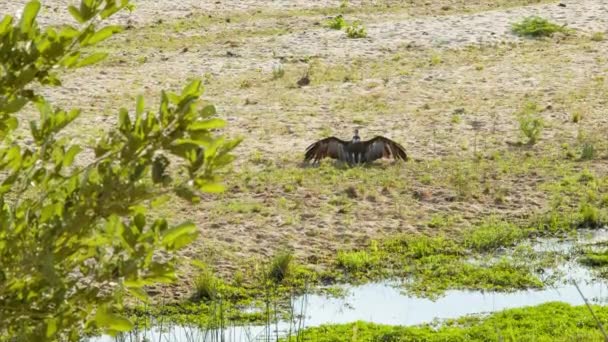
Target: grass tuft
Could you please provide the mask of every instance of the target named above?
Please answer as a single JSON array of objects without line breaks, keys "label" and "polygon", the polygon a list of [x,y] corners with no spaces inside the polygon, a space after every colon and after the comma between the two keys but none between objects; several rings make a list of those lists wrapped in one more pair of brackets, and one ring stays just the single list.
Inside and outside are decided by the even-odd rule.
[{"label": "grass tuft", "polygon": [[292,268],[293,254],[289,252],[280,252],[273,258],[270,264],[268,272],[268,276],[270,280],[277,284],[281,283],[284,280],[289,277]]},{"label": "grass tuft", "polygon": [[194,293],[191,298],[194,302],[206,301],[210,301],[216,299],[219,292],[219,289],[221,282],[215,275],[212,270],[205,266],[201,266],[201,271],[195,280],[195,288]]},{"label": "grass tuft", "polygon": [[558,32],[563,33],[569,33],[569,31],[566,27],[555,24],[550,22],[546,19],[536,16],[532,16],[524,19],[521,22],[512,24],[512,28],[513,32],[520,36],[537,37],[548,37]]},{"label": "grass tuft", "polygon": [[519,129],[522,134],[527,140],[527,145],[534,145],[540,138],[544,126],[544,122],[542,118],[539,114],[540,109],[538,105],[534,102],[528,102],[521,111],[517,114],[517,118],[519,125]]},{"label": "grass tuft", "polygon": [[332,18],[327,21],[327,26],[332,29],[336,30],[340,30],[344,28],[348,25],[342,15],[338,15],[338,16]]},{"label": "grass tuft", "polygon": [[339,267],[351,273],[363,272],[374,266],[378,262],[378,258],[374,256],[366,251],[355,251],[349,252],[343,251],[339,251],[337,257],[336,261],[338,266]]},{"label": "grass tuft", "polygon": [[366,38],[367,36],[367,32],[365,27],[360,21],[356,21],[349,25],[346,29],[346,33],[348,38],[358,39],[359,38]]}]

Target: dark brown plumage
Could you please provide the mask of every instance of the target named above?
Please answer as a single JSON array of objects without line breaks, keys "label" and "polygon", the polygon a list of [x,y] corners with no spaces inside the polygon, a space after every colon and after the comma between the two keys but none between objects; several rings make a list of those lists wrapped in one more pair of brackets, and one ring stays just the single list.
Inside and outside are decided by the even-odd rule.
[{"label": "dark brown plumage", "polygon": [[358,130],[355,130],[355,135],[351,141],[346,141],[333,137],[326,138],[318,141],[312,144],[306,149],[304,161],[309,162],[317,163],[323,158],[328,157],[342,161],[351,165],[358,164],[369,163],[381,158],[392,158],[396,160],[400,160],[407,161],[407,155],[404,148],[399,144],[387,138],[381,136],[377,136],[372,139],[365,141],[361,141],[358,135]]}]

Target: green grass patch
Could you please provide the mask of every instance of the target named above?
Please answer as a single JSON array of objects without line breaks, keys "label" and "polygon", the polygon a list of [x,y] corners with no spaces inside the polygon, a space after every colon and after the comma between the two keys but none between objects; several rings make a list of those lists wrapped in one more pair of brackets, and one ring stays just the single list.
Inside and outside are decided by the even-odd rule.
[{"label": "green grass patch", "polygon": [[490,219],[468,229],[459,237],[431,236],[408,236],[394,237],[373,244],[367,249],[352,251],[338,251],[334,266],[339,272],[332,274],[336,281],[356,282],[394,278],[407,279],[404,287],[414,295],[435,297],[450,289],[466,289],[508,291],[529,288],[540,288],[544,286],[536,274],[537,269],[554,267],[557,259],[553,256],[545,258],[545,253],[514,246],[525,240],[535,230],[531,228],[523,229],[515,225],[496,219]]},{"label": "green grass patch", "polygon": [[562,26],[552,23],[546,19],[538,16],[533,16],[523,19],[521,22],[512,24],[512,28],[513,32],[520,36],[537,37],[543,37],[552,36],[553,34],[558,32],[563,33],[568,33],[571,31],[564,26]]},{"label": "green grass patch", "polygon": [[326,23],[327,26],[332,29],[336,30],[340,30],[347,26],[348,25],[343,16],[342,15],[338,15],[328,20]]},{"label": "green grass patch", "polygon": [[[288,341],[317,341],[321,342],[338,341],[426,341],[430,342],[461,341],[507,341],[511,342],[520,341],[550,342],[559,341],[603,341],[603,336],[595,320],[586,306],[571,306],[564,303],[552,302],[536,306],[506,310],[486,316],[469,316],[443,322],[439,324],[408,327],[381,325],[363,322],[339,325],[325,325],[320,327],[307,329]],[[608,307],[594,305],[592,307],[599,320],[605,325],[608,323]]]},{"label": "green grass patch", "polygon": [[366,38],[367,36],[367,31],[364,25],[359,21],[355,21],[350,25],[346,28],[346,34],[348,38],[352,38],[356,39],[361,38]]}]

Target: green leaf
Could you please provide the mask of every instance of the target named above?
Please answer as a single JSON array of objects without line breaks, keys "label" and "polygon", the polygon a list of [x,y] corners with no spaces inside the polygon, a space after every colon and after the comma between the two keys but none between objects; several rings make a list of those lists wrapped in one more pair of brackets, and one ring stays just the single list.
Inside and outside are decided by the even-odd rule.
[{"label": "green leaf", "polygon": [[79,23],[83,23],[86,21],[83,17],[80,12],[75,6],[71,5],[68,8],[69,11],[73,18],[79,22]]},{"label": "green leaf", "polygon": [[62,61],[61,60],[61,65],[66,66],[64,67],[70,68],[75,67],[79,58],[80,58],[81,54],[79,51],[75,51],[64,57]]},{"label": "green leaf", "polygon": [[78,153],[82,151],[82,148],[78,145],[72,145],[65,154],[63,160],[63,167],[67,167],[71,166],[73,162],[75,157]]},{"label": "green leaf", "polygon": [[122,32],[122,27],[115,25],[110,25],[112,26],[107,26],[101,29],[90,36],[89,37],[84,43],[83,41],[83,46],[93,45],[107,39],[116,33]]},{"label": "green leaf", "polygon": [[57,321],[55,318],[51,318],[46,322],[47,324],[46,337],[49,338],[54,336],[57,331]]},{"label": "green leaf", "polygon": [[148,303],[149,301],[149,297],[147,293],[140,287],[127,287],[127,289],[133,296],[142,301],[145,303]]},{"label": "green leaf", "polygon": [[160,207],[166,203],[170,200],[170,197],[167,195],[162,195],[152,200],[150,204],[151,208],[156,209]]},{"label": "green leaf", "polygon": [[169,229],[163,233],[161,243],[166,246],[172,246],[177,239],[184,235],[194,234],[197,232],[197,228],[194,224],[189,222],[185,222],[175,227]]},{"label": "green leaf", "polygon": [[193,80],[192,82],[185,87],[184,88],[181,95],[182,98],[185,98],[189,96],[193,96],[197,97],[201,95],[202,93],[202,89],[201,84],[202,84],[201,80]]},{"label": "green leaf", "polygon": [[76,67],[82,67],[94,64],[99,62],[104,59],[108,56],[108,53],[94,53],[79,61],[75,66]]},{"label": "green leaf", "polygon": [[10,130],[15,130],[18,126],[18,120],[16,117],[10,116],[2,121],[2,125],[3,124]]},{"label": "green leaf", "polygon": [[206,130],[217,129],[225,127],[226,123],[226,121],[218,118],[214,118],[208,120],[195,122],[188,126],[188,130],[195,131]]},{"label": "green leaf", "polygon": [[124,332],[132,330],[133,326],[130,320],[122,316],[112,313],[105,308],[102,307],[97,310],[95,317],[95,321],[98,326],[106,329],[115,331]]},{"label": "green leaf", "polygon": [[0,36],[2,36],[4,35],[11,30],[12,27],[12,23],[13,19],[10,15],[6,15],[0,23]]},{"label": "green leaf", "polygon": [[136,216],[135,214],[134,221],[135,225],[141,232],[145,226],[146,222],[145,216],[143,214],[139,213]]},{"label": "green leaf", "polygon": [[22,14],[20,24],[20,28],[21,32],[25,33],[29,33],[35,21],[35,19],[40,9],[41,5],[38,0],[33,0],[26,4]]},{"label": "green leaf", "polygon": [[136,114],[138,115],[142,115],[144,112],[145,108],[145,104],[144,99],[142,95],[139,95],[137,98],[136,110]]},{"label": "green leaf", "polygon": [[62,26],[62,28],[59,34],[62,38],[68,39],[70,40],[76,38],[80,33],[80,31],[73,27],[69,25],[64,25],[66,26]]},{"label": "green leaf", "polygon": [[13,113],[14,113],[20,110],[26,105],[28,101],[27,98],[23,97],[16,97],[11,101],[7,103],[0,103],[0,112],[3,112],[8,114]]},{"label": "green leaf", "polygon": [[208,117],[216,114],[216,107],[213,105],[206,105],[201,111],[201,116],[204,117]]}]

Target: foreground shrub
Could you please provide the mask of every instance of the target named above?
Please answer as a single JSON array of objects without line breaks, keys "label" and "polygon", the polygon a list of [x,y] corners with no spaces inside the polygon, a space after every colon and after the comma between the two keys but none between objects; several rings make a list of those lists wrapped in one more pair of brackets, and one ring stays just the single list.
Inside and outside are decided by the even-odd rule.
[{"label": "foreground shrub", "polygon": [[[171,227],[165,219],[151,217],[147,209],[160,205],[169,193],[196,202],[201,192],[215,192],[223,190],[215,171],[232,161],[230,152],[239,141],[228,141],[213,132],[225,124],[217,117],[213,105],[202,106],[199,101],[202,91],[201,81],[193,81],[179,93],[162,92],[158,112],[146,111],[143,97],[138,98],[135,111],[119,110],[117,126],[102,135],[92,146],[84,146],[74,141],[66,130],[80,115],[79,109],[64,110],[53,106],[42,94],[45,87],[61,86],[60,73],[97,63],[106,57],[105,53],[91,52],[90,48],[122,30],[117,26],[96,26],[119,11],[130,7],[128,0],[82,0],[79,7],[69,6],[69,12],[79,24],[40,28],[36,19],[42,4],[36,0],[25,5],[20,20],[6,15],[0,22],[0,299],[0,341],[79,341],[81,336],[94,330],[112,334],[132,329],[131,321],[114,313],[121,309],[124,298],[133,297],[148,301],[143,286],[175,280],[175,253],[197,237],[197,228],[189,221]],[[28,145],[18,138],[23,132],[16,133],[25,116],[20,113],[28,103],[38,110],[40,117],[29,122]]]}]

